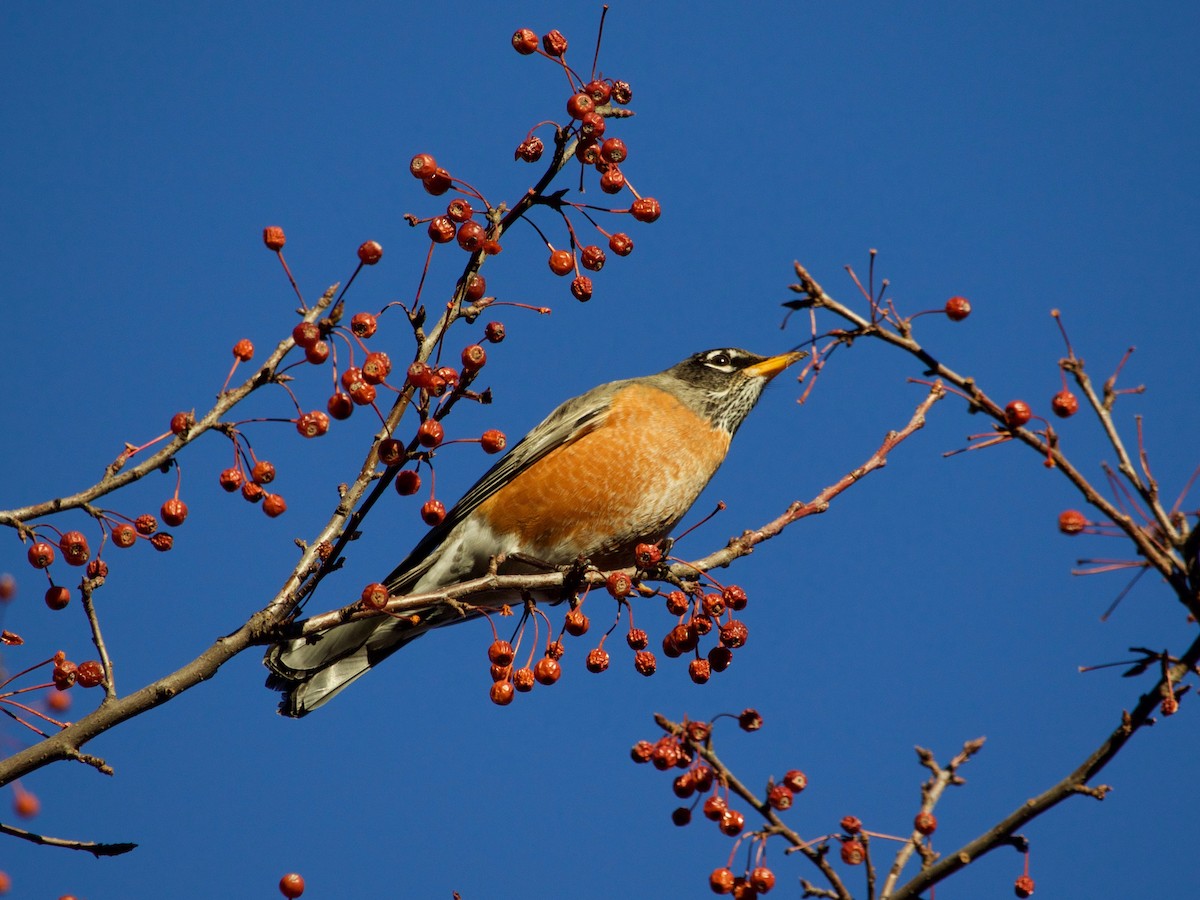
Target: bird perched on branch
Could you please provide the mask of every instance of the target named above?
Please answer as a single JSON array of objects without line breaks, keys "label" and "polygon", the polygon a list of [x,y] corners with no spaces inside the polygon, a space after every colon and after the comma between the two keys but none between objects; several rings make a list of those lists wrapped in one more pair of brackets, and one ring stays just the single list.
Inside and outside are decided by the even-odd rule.
[{"label": "bird perched on branch", "polygon": [[[629,566],[637,543],[663,540],[690,508],[724,460],[734,434],[773,377],[806,354],[796,351],[765,357],[731,347],[700,352],[661,373],[604,384],[562,404],[502,457],[384,581],[391,597],[429,591],[485,574],[493,557],[506,555],[500,574],[531,570],[512,556],[560,567],[584,559],[603,569]],[[284,693],[279,711],[298,718],[319,707],[400,647],[432,628],[465,620],[460,611],[434,605],[416,622],[383,616],[340,624],[314,638],[294,638],[269,647],[264,663],[272,670],[267,685]]]}]

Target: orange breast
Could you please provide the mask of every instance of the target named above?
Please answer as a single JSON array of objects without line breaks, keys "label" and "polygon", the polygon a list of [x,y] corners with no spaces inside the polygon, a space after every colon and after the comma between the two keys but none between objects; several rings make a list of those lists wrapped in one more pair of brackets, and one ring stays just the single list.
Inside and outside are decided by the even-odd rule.
[{"label": "orange breast", "polygon": [[656,540],[666,535],[690,507],[724,459],[731,441],[728,432],[714,428],[667,392],[637,384],[615,394],[607,420],[594,431],[548,454],[483,503],[477,511],[499,534],[518,535],[522,552],[548,563],[567,564],[582,552],[600,566],[630,564],[624,557],[638,540]]}]

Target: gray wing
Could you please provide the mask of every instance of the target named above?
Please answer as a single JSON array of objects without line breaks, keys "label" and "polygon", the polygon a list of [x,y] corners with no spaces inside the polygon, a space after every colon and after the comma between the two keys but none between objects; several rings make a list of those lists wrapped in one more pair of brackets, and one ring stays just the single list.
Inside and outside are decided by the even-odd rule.
[{"label": "gray wing", "polygon": [[440,524],[429,531],[404,560],[384,581],[391,593],[398,595],[411,588],[436,559],[436,551],[453,529],[495,492],[555,449],[568,445],[594,430],[607,416],[612,395],[626,384],[627,380],[604,384],[562,404],[512,448],[468,490]]}]

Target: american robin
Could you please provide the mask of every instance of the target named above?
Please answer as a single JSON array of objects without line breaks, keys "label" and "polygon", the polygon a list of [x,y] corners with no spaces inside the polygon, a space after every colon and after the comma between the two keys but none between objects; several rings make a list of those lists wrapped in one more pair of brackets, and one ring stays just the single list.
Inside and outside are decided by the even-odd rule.
[{"label": "american robin", "polygon": [[[485,574],[493,557],[505,553],[501,574],[531,570],[513,556],[551,566],[570,565],[582,558],[603,569],[630,566],[635,544],[664,539],[687,512],[725,458],[733,435],[773,377],[806,354],[795,351],[767,357],[728,347],[699,353],[658,374],[604,384],[562,404],[496,463],[384,581],[392,596],[428,591]],[[418,624],[383,616],[337,625],[314,640],[296,639],[275,644],[267,651],[268,686],[285,693],[279,711],[297,717],[316,709],[403,645],[432,628],[463,620],[462,614],[444,607],[432,607]]]}]

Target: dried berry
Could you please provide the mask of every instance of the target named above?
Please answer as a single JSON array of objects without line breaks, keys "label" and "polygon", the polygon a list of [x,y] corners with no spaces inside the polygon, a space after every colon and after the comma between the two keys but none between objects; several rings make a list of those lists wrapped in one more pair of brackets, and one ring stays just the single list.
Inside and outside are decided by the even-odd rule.
[{"label": "dried berry", "polygon": [[375,610],[381,610],[385,608],[390,598],[390,595],[387,588],[384,584],[376,582],[366,585],[362,591],[360,597],[360,602],[365,608]]},{"label": "dried berry", "polygon": [[123,523],[112,528],[112,538],[114,545],[120,548],[127,548],[133,546],[137,539],[137,533],[135,528],[131,524]]},{"label": "dried berry", "polygon": [[588,653],[585,661],[585,665],[589,672],[596,673],[600,673],[604,671],[609,667],[610,659],[609,653],[601,648],[595,648]]},{"label": "dried berry", "polygon": [[561,666],[557,661],[547,656],[539,660],[534,668],[534,677],[537,682],[544,685],[552,685],[561,677]]},{"label": "dried berry", "polygon": [[436,243],[446,243],[455,238],[456,234],[456,228],[453,222],[447,216],[437,216],[430,220],[427,227],[427,232],[432,241]]},{"label": "dried berry", "polygon": [[637,628],[631,628],[627,634],[626,641],[629,647],[634,650],[644,650],[648,645],[648,635],[644,630]]},{"label": "dried berry", "polygon": [[748,634],[748,630],[744,623],[738,620],[730,620],[722,625],[720,629],[720,640],[723,645],[731,649],[737,649],[745,644]]},{"label": "dried berry", "polygon": [[378,457],[383,464],[390,467],[399,465],[405,460],[406,456],[403,444],[399,441],[393,438],[386,438],[379,442]]},{"label": "dried berry", "polygon": [[286,242],[286,238],[283,229],[277,226],[267,226],[263,232],[263,240],[265,245],[270,249],[277,252],[282,249]]},{"label": "dried berry", "polygon": [[486,233],[484,227],[475,221],[465,221],[459,228],[457,234],[457,242],[462,249],[468,252],[474,252],[481,249],[486,239]]},{"label": "dried berry", "polygon": [[[106,578],[108,574],[108,567],[106,562],[98,558],[90,561],[85,571],[88,578],[96,579],[97,578]],[[1,600],[3,595],[0,595]]]},{"label": "dried berry", "polygon": [[514,158],[532,163],[538,161],[541,157],[544,151],[544,142],[536,136],[532,136],[523,141],[517,148],[514,154]]},{"label": "dried berry", "polygon": [[630,208],[631,215],[637,220],[646,223],[651,223],[657,220],[661,214],[661,206],[656,199],[647,197],[648,198],[639,198],[633,202]]},{"label": "dried berry", "polygon": [[581,302],[586,302],[591,299],[593,292],[593,283],[590,277],[584,276],[577,276],[572,282],[570,290],[572,295]]},{"label": "dried berry", "polygon": [[263,485],[271,483],[274,479],[276,475],[276,470],[273,464],[268,461],[260,460],[253,465],[251,472],[251,478],[252,482],[259,485]]},{"label": "dried berry", "polygon": [[170,424],[171,433],[176,435],[184,433],[190,429],[195,422],[194,412],[177,412],[172,418]]},{"label": "dried berry", "polygon": [[247,339],[241,339],[232,347],[232,352],[236,359],[240,361],[248,361],[254,356],[254,347],[251,341]]},{"label": "dried berry", "polygon": [[856,816],[846,815],[840,822],[841,828],[847,833],[851,835],[855,835],[861,832],[862,828],[862,821]]},{"label": "dried berry", "polygon": [[287,508],[286,502],[282,496],[278,494],[268,493],[264,492],[262,507],[264,513],[269,517],[274,518],[283,514]]},{"label": "dried berry", "polygon": [[584,90],[591,95],[597,106],[601,106],[607,104],[610,99],[612,88],[607,82],[599,80],[593,80],[585,85]]},{"label": "dried berry", "polygon": [[606,589],[614,598],[622,599],[631,595],[634,589],[631,578],[625,573],[617,571],[612,573],[606,578],[605,585]]},{"label": "dried berry", "polygon": [[712,670],[710,664],[707,659],[693,659],[689,664],[689,676],[694,683],[699,684],[704,684],[710,679]]},{"label": "dried berry", "polygon": [[634,661],[636,671],[643,675],[648,677],[654,674],[656,670],[656,659],[653,653],[647,649],[636,652]]},{"label": "dried berry", "polygon": [[628,152],[625,144],[620,138],[612,137],[605,140],[601,146],[600,154],[602,159],[606,162],[615,165],[622,163],[627,159]]},{"label": "dried berry", "polygon": [[631,749],[631,757],[636,764],[649,763],[655,746],[646,740],[640,740]]},{"label": "dried berry", "polygon": [[673,615],[680,616],[686,613],[690,605],[689,598],[681,591],[675,590],[668,593],[665,599],[666,607],[667,611]]},{"label": "dried berry", "polygon": [[626,233],[618,232],[611,235],[609,239],[609,247],[611,251],[622,257],[631,254],[633,247],[633,241]]},{"label": "dried berry", "polygon": [[626,180],[622,171],[614,165],[609,167],[602,175],[600,181],[600,187],[603,192],[610,194],[616,194],[621,192],[625,186]]},{"label": "dried berry", "polygon": [[614,102],[621,105],[626,105],[632,101],[632,90],[630,85],[624,81],[619,80],[613,82],[611,92],[611,97]]},{"label": "dried berry", "polygon": [[1032,878],[1027,875],[1022,875],[1015,880],[1014,887],[1014,892],[1017,897],[1022,899],[1030,897],[1034,892],[1035,884]]},{"label": "dried berry", "polygon": [[390,359],[386,353],[380,351],[376,351],[368,354],[362,366],[362,379],[369,384],[374,385],[382,383],[391,372],[392,366]]},{"label": "dried berry", "polygon": [[601,247],[594,245],[589,245],[582,248],[580,255],[580,262],[583,267],[591,271],[598,271],[602,269],[606,261],[606,255]]},{"label": "dried berry", "polygon": [[502,451],[506,448],[507,440],[503,432],[496,429],[489,429],[483,433],[480,440],[481,446],[484,451],[489,454],[494,454]]},{"label": "dried berry", "polygon": [[738,611],[745,609],[748,599],[745,591],[740,587],[736,585],[730,585],[722,589],[722,598],[727,606],[731,609]]},{"label": "dried berry", "polygon": [[219,483],[224,490],[231,493],[237,490],[241,487],[243,480],[243,475],[241,470],[236,468],[229,468],[222,471],[219,476]]},{"label": "dried berry", "polygon": [[790,788],[783,784],[776,784],[771,787],[767,795],[767,802],[773,808],[781,811],[789,809],[792,805],[794,800],[794,794]]},{"label": "dried berry", "polygon": [[448,172],[442,168],[438,168],[422,178],[422,185],[426,192],[433,196],[440,196],[446,193],[452,185],[452,179]]},{"label": "dried berry", "polygon": [[559,30],[552,30],[542,37],[542,44],[543,48],[548,55],[555,57],[561,57],[566,51],[568,44],[567,40]]},{"label": "dried berry", "polygon": [[770,869],[764,866],[758,866],[751,871],[748,877],[748,884],[756,891],[761,894],[769,892],[775,886],[775,875]]},{"label": "dried berry", "polygon": [[923,835],[928,836],[934,833],[937,828],[937,821],[935,816],[931,812],[923,811],[917,814],[914,819],[914,830]]},{"label": "dried berry", "polygon": [[424,179],[437,171],[437,165],[435,160],[430,154],[424,153],[414,155],[410,161],[410,173],[415,177],[419,179]]},{"label": "dried berry", "polygon": [[488,323],[485,327],[485,339],[492,343],[498,343],[504,340],[505,334],[505,328],[503,324],[496,321]]},{"label": "dried berry", "polygon": [[485,349],[480,344],[472,344],[463,349],[461,356],[462,365],[464,372],[472,373],[476,372],[485,365],[487,358]]},{"label": "dried berry", "polygon": [[730,809],[724,812],[719,822],[719,827],[722,832],[728,836],[735,837],[741,834],[745,824],[745,818],[743,813]]},{"label": "dried berry", "polygon": [[865,860],[865,849],[862,843],[857,840],[850,839],[842,842],[840,854],[842,861],[848,865],[859,865]]},{"label": "dried berry", "polygon": [[299,416],[296,422],[297,432],[306,438],[314,438],[327,434],[330,423],[329,417],[324,411],[314,410]]},{"label": "dried berry", "polygon": [[801,793],[807,786],[807,778],[805,774],[798,770],[788,770],[783,778],[782,783],[795,793]]},{"label": "dried berry", "polygon": [[1063,418],[1067,418],[1072,416],[1079,411],[1079,402],[1075,395],[1068,390],[1064,389],[1052,397],[1051,405],[1052,409],[1056,416]]},{"label": "dried berry", "polygon": [[73,530],[62,534],[59,541],[59,547],[63,554],[64,559],[70,566],[81,566],[86,564],[90,556],[90,550],[87,540],[81,532]]},{"label": "dried berry", "polygon": [[424,522],[431,527],[439,524],[444,520],[446,513],[444,505],[441,501],[434,499],[430,499],[422,506],[420,514]]},{"label": "dried berry", "polygon": [[96,660],[90,660],[79,664],[76,675],[77,682],[81,687],[88,688],[96,687],[104,682],[104,670],[102,664]]},{"label": "dried berry", "polygon": [[724,867],[713,870],[709,878],[709,884],[712,891],[718,894],[728,894],[732,892],[734,887],[735,879],[734,873],[729,869]]},{"label": "dried berry", "polygon": [[565,631],[573,636],[581,636],[587,632],[590,626],[589,618],[579,609],[573,609],[568,611],[564,618],[564,625]]},{"label": "dried berry", "polygon": [[293,341],[298,347],[307,348],[311,347],[321,339],[321,334],[319,326],[315,323],[303,321],[293,327],[292,336]]},{"label": "dried berry", "polygon": [[513,674],[513,684],[517,692],[527,692],[533,689],[535,682],[533,671],[528,668],[522,668],[516,670]]},{"label": "dried berry", "polygon": [[738,716],[739,725],[741,729],[747,732],[751,732],[759,730],[763,724],[763,720],[761,714],[756,710],[751,708],[747,708]]},{"label": "dried berry", "polygon": [[440,445],[444,438],[444,428],[438,420],[434,419],[427,419],[419,425],[417,432],[417,440],[420,445],[430,449],[435,448]]},{"label": "dried berry", "polygon": [[514,698],[515,694],[515,689],[513,684],[506,680],[498,680],[493,682],[489,691],[489,696],[492,702],[497,705],[504,706],[510,704]]},{"label": "dried berry", "polygon": [[305,359],[311,364],[316,365],[320,365],[327,361],[331,353],[331,349],[328,343],[323,340],[317,340],[312,346],[305,348]]}]

